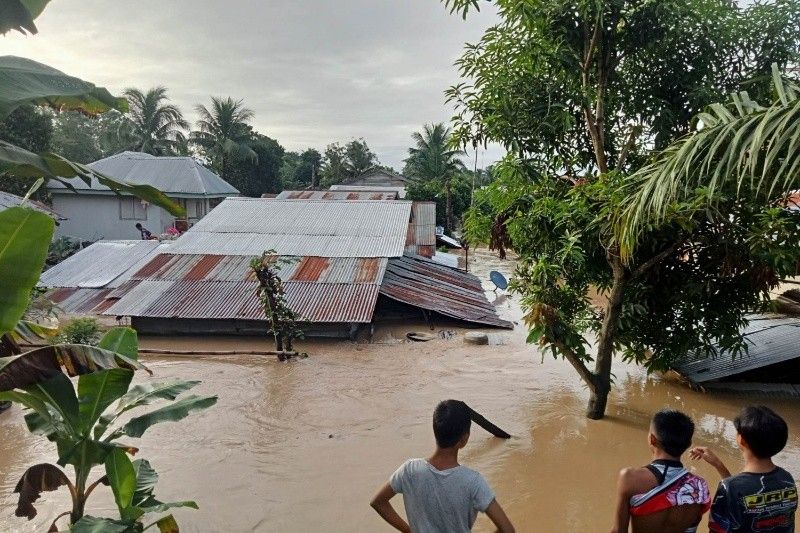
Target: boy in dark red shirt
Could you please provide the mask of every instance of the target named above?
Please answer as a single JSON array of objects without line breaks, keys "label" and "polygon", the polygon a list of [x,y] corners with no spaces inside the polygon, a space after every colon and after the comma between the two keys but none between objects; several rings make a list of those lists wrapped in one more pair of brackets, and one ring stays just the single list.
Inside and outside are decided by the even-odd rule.
[{"label": "boy in dark red shirt", "polygon": [[719,485],[711,509],[709,524],[711,532],[718,533],[748,532],[794,533],[794,517],[797,506],[797,488],[791,474],[773,463],[772,458],[784,448],[788,439],[788,428],[786,422],[772,410],[764,406],[750,406],[744,408],[734,421],[737,432],[737,442],[745,462],[743,471],[733,477],[717,456],[706,447],[696,447],[689,452],[693,459],[703,459],[716,468],[723,478]]}]

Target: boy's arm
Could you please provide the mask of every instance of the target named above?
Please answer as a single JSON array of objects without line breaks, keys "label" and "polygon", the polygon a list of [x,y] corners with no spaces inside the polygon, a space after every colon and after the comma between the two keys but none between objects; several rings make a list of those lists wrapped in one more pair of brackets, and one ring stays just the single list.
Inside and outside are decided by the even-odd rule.
[{"label": "boy's arm", "polygon": [[707,447],[699,446],[700,447],[695,447],[690,450],[690,457],[695,460],[702,459],[714,467],[718,472],[720,476],[724,479],[731,477],[731,473],[720,459]]},{"label": "boy's arm", "polygon": [[515,529],[511,522],[502,508],[494,498],[485,511],[486,515],[488,516],[497,528],[498,533],[515,533]]},{"label": "boy's arm", "polygon": [[392,489],[391,485],[387,483],[378,492],[372,500],[370,504],[373,509],[388,523],[397,530],[406,533],[411,533],[410,525],[398,514],[390,503],[390,499],[396,495],[396,492]]},{"label": "boy's arm", "polygon": [[629,482],[631,471],[630,469],[624,469],[619,474],[617,486],[617,499],[614,524],[610,533],[627,533],[630,520],[629,508],[630,494]]}]

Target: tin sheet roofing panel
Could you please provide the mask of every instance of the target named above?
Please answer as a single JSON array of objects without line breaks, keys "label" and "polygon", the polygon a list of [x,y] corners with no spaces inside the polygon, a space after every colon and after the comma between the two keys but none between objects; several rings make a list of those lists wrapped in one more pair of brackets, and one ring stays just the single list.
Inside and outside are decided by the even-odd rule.
[{"label": "tin sheet roofing panel", "polygon": [[256,255],[265,250],[275,249],[280,255],[330,257],[393,257],[402,255],[411,214],[411,202],[384,202],[362,201],[343,202],[311,200],[285,200],[242,198],[228,198],[177,240],[170,252],[180,254]]},{"label": "tin sheet roofing panel", "polygon": [[479,279],[473,275],[441,265],[423,257],[408,255],[400,258],[390,258],[381,288],[381,294],[395,300],[461,320],[472,323],[505,328],[514,328],[510,322],[500,319],[494,307],[487,299]]},{"label": "tin sheet roofing panel", "polygon": [[59,288],[47,293],[47,297],[56,304],[61,311],[70,314],[92,314],[103,310],[110,304],[106,299],[112,290],[108,289],[76,288]]},{"label": "tin sheet roofing panel", "polygon": [[0,210],[18,206],[25,202],[25,206],[30,207],[36,210],[44,213],[58,221],[63,220],[67,219],[50,208],[50,207],[43,203],[29,199],[26,203],[23,197],[18,196],[4,191],[0,191]]},{"label": "tin sheet roofing panel", "polygon": [[[257,282],[143,280],[124,297],[109,308],[105,314],[140,317],[209,319],[231,319],[266,320],[257,296]],[[301,319],[313,322],[350,323],[366,323],[371,322],[380,287],[374,284],[354,284],[293,282],[284,285],[287,304]]]},{"label": "tin sheet roofing panel", "polygon": [[399,199],[403,199],[406,195],[406,188],[403,186],[391,186],[369,185],[359,185],[338,184],[330,186],[329,191],[336,191],[359,192],[381,192],[396,193]]},{"label": "tin sheet roofing panel", "polygon": [[[173,156],[163,157],[143,153],[126,151],[97,161],[88,165],[91,169],[134,185],[150,185],[169,195],[206,196],[218,197],[229,195],[238,195],[239,191],[213,172],[190,157]],[[77,191],[86,190],[111,194],[112,190],[93,179],[90,186],[78,178],[69,181]],[[71,192],[62,183],[51,181],[47,187],[52,190]]]},{"label": "tin sheet roofing panel", "polygon": [[711,358],[698,357],[690,358],[675,367],[677,371],[691,381],[699,384],[714,381],[760,368],[800,357],[800,319],[789,317],[778,317],[758,316],[750,318],[750,323],[742,332],[749,345],[748,353],[733,358],[730,353],[720,353]]},{"label": "tin sheet roofing panel", "polygon": [[283,191],[277,195],[276,199],[302,199],[325,200],[335,200],[344,201],[361,200],[380,201],[395,200],[399,199],[399,195],[397,191],[373,191],[369,190],[361,191],[341,191],[330,190],[326,191]]},{"label": "tin sheet roofing panel", "polygon": [[39,284],[44,287],[100,288],[117,286],[128,279],[133,269],[138,270],[143,261],[148,261],[161,249],[165,249],[167,245],[162,245],[157,241],[134,241],[101,241],[91,245],[44,272],[41,277]]}]

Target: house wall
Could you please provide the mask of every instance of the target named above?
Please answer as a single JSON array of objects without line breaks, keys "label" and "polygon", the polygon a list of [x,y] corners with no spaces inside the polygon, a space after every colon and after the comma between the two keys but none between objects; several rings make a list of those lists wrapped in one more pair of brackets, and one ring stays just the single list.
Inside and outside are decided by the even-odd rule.
[{"label": "house wall", "polygon": [[121,219],[120,196],[70,194],[53,194],[53,209],[67,218],[56,229],[56,237],[65,236],[93,241],[100,239],[139,239],[140,235],[134,224],[138,222],[155,234],[161,233],[164,229],[162,222],[165,217],[172,217],[162,209],[153,205],[147,205],[146,210],[146,220]]},{"label": "house wall", "polygon": [[[175,217],[165,210],[151,204],[146,206],[146,219],[121,219],[120,198],[131,198],[105,195],[67,194],[52,194],[54,210],[68,219],[60,223],[56,230],[56,237],[66,236],[91,241],[102,239],[137,239],[141,237],[134,225],[139,222],[156,236],[175,224]],[[219,203],[222,199],[196,198],[182,198],[176,200],[187,209],[188,226],[190,227],[211,210],[213,205]]]}]

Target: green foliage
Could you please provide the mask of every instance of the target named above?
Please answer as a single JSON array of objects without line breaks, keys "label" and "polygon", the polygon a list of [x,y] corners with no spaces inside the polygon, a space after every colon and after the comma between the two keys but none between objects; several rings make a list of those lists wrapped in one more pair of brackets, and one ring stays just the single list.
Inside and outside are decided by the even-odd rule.
[{"label": "green foliage", "polygon": [[343,183],[355,178],[377,164],[377,157],[371,150],[364,139],[355,139],[343,146],[338,143],[328,144],[323,157],[321,174],[322,174],[321,184],[324,189],[335,184]]},{"label": "green foliage", "polygon": [[28,305],[31,292],[39,278],[47,253],[47,248],[54,230],[54,223],[51,217],[40,212],[26,207],[14,207],[0,211],[0,335],[12,331],[23,315]]},{"label": "green foliage", "polygon": [[[53,133],[52,121],[49,114],[31,105],[24,105],[14,110],[0,125],[0,140],[17,145],[27,150],[37,152],[49,150]],[[24,197],[31,185],[29,181],[10,176],[0,180],[0,189]],[[41,189],[33,196],[37,198],[45,198]]]},{"label": "green foliage", "polygon": [[[204,409],[216,403],[216,397],[179,396],[199,383],[195,381],[148,382],[130,387],[134,369],[143,367],[136,361],[138,346],[135,331],[125,328],[114,328],[100,342],[101,349],[82,346],[57,346],[12,358],[0,358],[0,400],[17,402],[30,410],[24,417],[29,430],[55,443],[58,451],[58,466],[73,465],[75,472],[74,483],[55,465],[43,464],[32,467],[23,475],[17,515],[32,518],[37,514],[33,504],[42,492],[68,486],[72,496],[71,522],[73,531],[141,531],[146,528],[140,521],[145,514],[164,512],[175,507],[197,508],[196,503],[188,501],[165,503],[156,499],[153,493],[158,476],[146,460],[131,461],[128,456],[138,450],[116,440],[123,436],[138,437],[153,424],[184,419],[190,412]],[[85,503],[90,494],[101,484],[111,486],[121,519],[113,520],[84,516]],[[120,421],[120,415],[164,399],[166,404],[126,422]],[[88,485],[91,470],[103,464],[106,474]],[[61,371],[61,364],[70,375],[79,374],[77,389]],[[174,519],[165,516],[164,521],[161,525],[174,524]]]},{"label": "green foliage", "polygon": [[131,132],[134,150],[159,156],[172,155],[176,152],[177,145],[185,138],[183,130],[188,129],[189,125],[178,108],[172,104],[168,104],[167,89],[161,85],[150,89],[145,92],[135,88],[127,88],[124,93],[129,103],[129,110],[127,117],[131,124]]},{"label": "green foliage", "polygon": [[673,215],[676,203],[697,196],[697,188],[702,188],[707,203],[702,203],[701,209],[719,211],[726,202],[736,199],[763,206],[778,205],[785,194],[798,188],[800,172],[800,88],[791,81],[783,80],[774,65],[775,98],[771,105],[763,106],[752,100],[746,91],[732,94],[728,105],[712,104],[707,111],[697,116],[703,128],[678,140],[633,174],[628,182],[630,192],[623,212],[616,222],[615,230],[624,255],[634,246],[642,230]]},{"label": "green foliage", "polygon": [[242,100],[234,100],[230,97],[224,98],[212,97],[212,105],[211,110],[202,105],[196,106],[196,110],[200,117],[196,124],[198,129],[190,133],[190,140],[211,163],[212,167],[218,172],[223,179],[228,179],[233,158],[238,156],[257,161],[257,156],[251,147],[253,130],[248,123],[253,117],[253,111],[245,107]]},{"label": "green foliage", "polygon": [[301,153],[293,152],[285,152],[280,170],[281,189],[285,190],[295,190],[318,185],[320,177],[320,167],[322,160],[322,155],[315,149],[310,148]]},{"label": "green foliage", "polygon": [[[748,312],[764,309],[768,290],[796,258],[788,242],[796,243],[792,215],[761,200],[740,202],[725,189],[713,205],[726,207],[721,212],[709,207],[708,167],[691,165],[699,179],[690,183],[677,176],[649,182],[664,201],[658,209],[670,215],[641,225],[634,245],[620,251],[615,222],[633,195],[628,176],[644,166],[650,149],[663,147],[692,129],[692,117],[743,84],[755,100],[769,90],[769,64],[776,61],[781,69],[800,52],[800,3],[794,0],[744,6],[722,0],[667,0],[653,3],[624,0],[497,0],[501,22],[486,31],[480,42],[469,46],[457,64],[465,81],[448,91],[448,100],[456,106],[454,137],[462,145],[498,142],[509,150],[509,156],[495,168],[496,180],[477,195],[464,229],[471,240],[491,243],[496,249],[512,248],[521,258],[512,288],[520,293],[532,341],[568,359],[590,389],[589,417],[600,418],[605,410],[615,352],[653,369],[663,369],[690,351],[707,352],[714,341],[734,355],[746,349],[738,334]],[[473,0],[445,0],[446,6],[465,15],[478,5]],[[676,186],[687,194],[676,196],[668,192]],[[638,197],[660,202],[659,195]],[[600,298],[588,299],[594,290],[600,291]],[[596,350],[590,350],[589,340],[596,340]]]},{"label": "green foliage", "polygon": [[46,267],[51,267],[59,263],[77,253],[81,248],[81,242],[67,237],[60,237],[53,240],[50,244],[48,250],[46,262]]},{"label": "green foliage", "polygon": [[49,2],[49,0],[6,0],[0,8],[0,34],[4,34],[11,30],[16,30],[23,34],[30,33],[35,35],[38,31],[35,25],[34,20],[38,17]]},{"label": "green foliage", "polygon": [[[406,188],[406,195],[405,200],[432,201],[436,202],[436,224],[440,226],[446,226],[447,196],[443,186],[439,180],[412,180]],[[461,221],[470,206],[472,191],[472,176],[468,173],[461,173],[450,178],[452,209],[452,216],[455,221]]]},{"label": "green foliage", "polygon": [[59,336],[54,339],[55,344],[72,344],[97,345],[100,339],[101,330],[99,322],[95,318],[87,317],[72,319],[63,327]]},{"label": "green foliage", "polygon": [[283,163],[284,149],[277,141],[260,134],[254,132],[250,147],[257,157],[255,159],[238,154],[232,156],[227,181],[241,192],[243,196],[259,197],[265,193],[275,193],[281,190],[281,181],[280,171]]},{"label": "green foliage", "polygon": [[53,129],[52,150],[70,160],[83,164],[87,164],[120,152],[133,149],[135,139],[132,130],[132,123],[121,113],[111,111],[95,117],[89,116],[73,111],[63,111],[55,114],[53,118]]},{"label": "green foliage", "polygon": [[467,170],[460,158],[466,154],[461,150],[452,148],[451,130],[443,124],[425,124],[422,132],[415,132],[411,135],[416,145],[409,149],[409,157],[405,161],[404,174],[419,181],[429,183],[438,190],[444,197],[444,225],[446,230],[450,231],[454,230],[456,214],[453,204],[453,178]]}]

